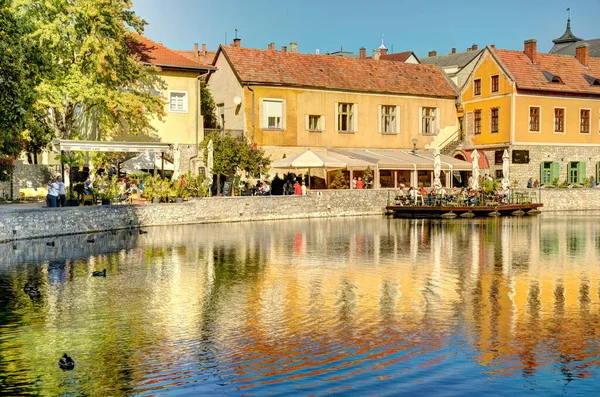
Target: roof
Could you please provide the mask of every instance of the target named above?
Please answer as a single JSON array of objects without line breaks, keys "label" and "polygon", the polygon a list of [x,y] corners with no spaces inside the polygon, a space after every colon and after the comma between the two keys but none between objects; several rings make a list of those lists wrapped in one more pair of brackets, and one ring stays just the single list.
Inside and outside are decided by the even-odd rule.
[{"label": "roof", "polygon": [[188,59],[193,61],[201,65],[212,65],[216,55],[216,51],[208,51],[204,54],[200,51],[196,52],[195,50],[173,50],[174,52],[187,58]]},{"label": "roof", "polygon": [[556,39],[552,40],[554,44],[566,43],[570,43],[580,41],[583,39],[577,37],[571,32],[570,27],[570,17],[567,21],[567,26],[565,31],[562,36]]},{"label": "roof", "polygon": [[[410,51],[404,51],[406,52],[402,52],[391,54],[381,55],[379,60],[383,60],[396,61],[405,62],[410,56],[414,52]],[[415,58],[417,58],[415,54]]]},{"label": "roof", "polygon": [[[569,92],[584,93],[600,95],[600,86],[590,84],[589,76],[600,80],[600,58],[589,58],[589,67],[585,67],[573,56],[540,53],[536,53],[536,63],[534,64],[522,51],[491,49],[503,65],[513,77],[519,89],[543,91]],[[546,76],[558,76],[563,83],[551,83]]]},{"label": "roof", "polygon": [[448,98],[457,98],[457,93],[446,79],[442,71],[433,65],[423,65],[381,60],[359,59],[324,55],[284,52],[269,50],[224,46],[219,49],[217,58],[223,53],[242,84],[282,85],[286,86],[343,90],[363,92],[373,92]]},{"label": "roof", "polygon": [[469,63],[483,51],[483,49],[477,50],[458,53],[442,55],[432,57],[420,58],[421,64],[431,64],[439,66],[443,68],[446,67],[455,66],[459,68],[462,68]]},{"label": "roof", "polygon": [[600,57],[600,38],[596,38],[598,39],[584,40],[570,43],[558,44],[554,46],[550,51],[550,53],[564,55],[569,55],[574,56],[576,52],[576,47],[584,43],[588,45],[589,57]]},{"label": "roof", "polygon": [[129,41],[129,46],[132,52],[140,57],[141,61],[146,64],[156,66],[163,68],[173,68],[182,69],[201,70],[214,69],[210,64],[202,65],[185,57],[159,43],[158,43],[131,31],[130,37],[134,39]]}]

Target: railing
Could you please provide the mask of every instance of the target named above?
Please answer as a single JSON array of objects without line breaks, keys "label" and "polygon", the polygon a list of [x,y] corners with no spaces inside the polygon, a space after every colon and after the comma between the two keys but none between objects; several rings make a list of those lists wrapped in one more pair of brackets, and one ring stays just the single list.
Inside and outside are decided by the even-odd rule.
[{"label": "railing", "polygon": [[244,130],[240,129],[231,129],[209,128],[204,128],[204,135],[205,137],[211,134],[216,133],[221,135],[222,136],[228,135],[232,137],[242,137],[246,134],[244,134]]}]

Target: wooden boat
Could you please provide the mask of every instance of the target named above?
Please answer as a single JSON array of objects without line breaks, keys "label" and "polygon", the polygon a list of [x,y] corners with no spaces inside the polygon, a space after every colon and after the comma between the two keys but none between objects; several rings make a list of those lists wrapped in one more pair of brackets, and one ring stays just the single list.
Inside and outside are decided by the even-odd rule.
[{"label": "wooden boat", "polygon": [[497,212],[501,216],[521,216],[535,210],[531,215],[541,212],[538,210],[544,205],[540,203],[529,203],[527,204],[512,204],[489,206],[450,206],[446,205],[436,206],[414,205],[391,205],[386,207],[386,210],[392,212],[395,218],[436,218],[449,219],[452,217],[449,213],[459,217],[463,217],[482,216],[486,217],[491,216],[499,216],[490,214]]}]

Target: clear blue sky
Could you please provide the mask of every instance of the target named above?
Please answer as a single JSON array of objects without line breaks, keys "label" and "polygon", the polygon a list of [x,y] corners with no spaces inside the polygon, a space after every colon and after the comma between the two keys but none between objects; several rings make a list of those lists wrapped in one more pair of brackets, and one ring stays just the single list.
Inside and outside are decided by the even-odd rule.
[{"label": "clear blue sky", "polygon": [[503,0],[495,2],[484,0],[454,1],[356,0],[303,0],[299,1],[279,0],[134,0],[134,10],[149,23],[145,31],[146,36],[173,49],[192,49],[195,42],[207,44],[209,50],[215,50],[224,43],[226,33],[228,44],[233,40],[235,28],[245,47],[266,48],[268,43],[275,42],[276,49],[293,41],[299,42],[299,51],[312,53],[318,48],[321,52],[336,51],[343,45],[345,50],[357,53],[360,46],[366,46],[368,54],[379,45],[383,32],[386,46],[396,52],[412,50],[419,56],[426,56],[428,51],[437,50],[438,54],[449,53],[453,46],[462,51],[475,42],[481,47],[489,44],[508,49],[522,49],[524,40],[534,38],[538,39],[538,51],[547,52],[552,46],[552,39],[560,36],[565,31],[567,15],[566,8],[571,7],[571,26],[574,34],[585,39],[600,38],[600,0]]}]

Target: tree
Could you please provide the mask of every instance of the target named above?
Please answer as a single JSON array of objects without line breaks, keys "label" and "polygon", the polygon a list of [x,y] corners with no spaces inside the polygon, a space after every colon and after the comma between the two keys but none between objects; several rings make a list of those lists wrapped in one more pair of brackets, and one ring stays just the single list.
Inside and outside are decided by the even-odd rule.
[{"label": "tree", "polygon": [[[234,175],[238,169],[245,171],[251,174],[257,174],[265,172],[268,168],[270,164],[270,158],[265,155],[262,149],[255,147],[248,143],[247,139],[243,137],[232,137],[226,134],[212,133],[204,138],[204,140],[200,145],[200,149],[204,155],[205,160],[208,156],[208,144],[212,139],[213,145],[213,164],[212,173],[217,175],[217,195],[221,194],[220,177],[222,175],[229,177]],[[213,177],[209,175],[209,179]]]},{"label": "tree", "polygon": [[205,81],[201,81],[201,113],[204,119],[204,123],[203,124],[205,128],[216,128],[217,122],[215,111],[216,107],[211,93]]},{"label": "tree", "polygon": [[30,111],[25,122],[25,130],[22,131],[21,138],[23,145],[23,149],[27,151],[30,164],[37,164],[37,154],[43,150],[48,148],[54,136],[53,132],[43,120],[45,116],[44,112],[35,109]]},{"label": "tree", "polygon": [[[163,114],[164,98],[156,95],[157,89],[164,89],[164,82],[154,74],[152,69],[142,63],[143,49],[131,31],[141,34],[146,23],[131,10],[132,0],[16,0],[20,16],[33,22],[34,28],[28,37],[36,41],[37,45],[44,50],[44,60],[50,69],[42,78],[36,88],[38,107],[48,112],[42,121],[60,139],[94,138],[103,139],[123,130],[133,134],[144,133],[152,129],[150,122],[155,114],[160,119]],[[95,128],[81,128],[90,125]]]},{"label": "tree", "polygon": [[329,188],[334,189],[347,189],[348,187],[346,180],[341,170],[337,170],[334,176],[334,179],[329,186]]},{"label": "tree", "polygon": [[12,0],[0,0],[0,142],[0,180],[9,180],[15,157],[21,152],[23,145],[21,134],[25,126],[29,111],[36,98],[34,88],[39,81],[40,72],[44,70],[39,47],[28,36],[33,30],[33,26],[25,19],[19,16],[14,7]]}]

